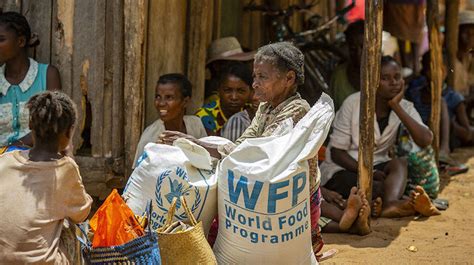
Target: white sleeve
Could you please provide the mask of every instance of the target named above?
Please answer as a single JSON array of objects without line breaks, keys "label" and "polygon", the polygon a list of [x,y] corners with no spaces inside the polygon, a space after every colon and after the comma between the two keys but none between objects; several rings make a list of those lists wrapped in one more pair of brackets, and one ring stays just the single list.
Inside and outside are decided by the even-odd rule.
[{"label": "white sleeve", "polygon": [[354,98],[357,99],[356,97],[348,97],[343,103],[341,107],[337,112],[334,120],[332,133],[330,136],[330,145],[333,147],[344,150],[348,150],[351,145],[351,136],[353,132],[351,131],[352,127],[352,117],[353,111],[360,111],[358,110],[354,110]]},{"label": "white sleeve", "polygon": [[189,134],[197,139],[203,138],[208,136],[204,126],[200,118],[196,116],[190,115],[191,116],[186,116],[183,118],[188,119],[189,119],[191,128],[186,128],[188,133]]},{"label": "white sleeve", "polygon": [[405,104],[404,109],[407,113],[410,116],[420,124],[426,127],[427,127],[426,123],[425,125],[419,113],[414,106],[412,102],[407,101],[403,103]]}]

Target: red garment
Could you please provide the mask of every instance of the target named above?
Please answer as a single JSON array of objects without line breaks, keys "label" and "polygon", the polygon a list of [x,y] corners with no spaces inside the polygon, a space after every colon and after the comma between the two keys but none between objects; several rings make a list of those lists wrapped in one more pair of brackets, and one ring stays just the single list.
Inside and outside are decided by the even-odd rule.
[{"label": "red garment", "polygon": [[[358,20],[362,20],[365,19],[365,0],[356,0],[355,3],[355,7],[348,12],[346,16],[346,18],[349,24],[354,22]],[[353,0],[347,0],[345,5],[349,5],[352,1]]]},{"label": "red garment", "polygon": [[310,211],[311,217],[311,230],[312,238],[313,252],[314,252],[316,256],[318,252],[320,252],[324,245],[319,225],[318,224],[321,214],[321,197],[322,199],[320,187],[311,197]]}]

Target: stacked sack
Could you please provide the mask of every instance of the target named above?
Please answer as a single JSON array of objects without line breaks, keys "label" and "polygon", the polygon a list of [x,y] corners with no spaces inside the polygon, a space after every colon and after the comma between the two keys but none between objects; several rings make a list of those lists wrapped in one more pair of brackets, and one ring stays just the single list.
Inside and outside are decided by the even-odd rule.
[{"label": "stacked sack", "polygon": [[[213,161],[206,149],[185,139],[177,139],[173,146],[151,143],[145,145],[145,151],[126,185],[123,196],[129,206],[135,214],[140,215],[144,213],[148,201],[152,201],[153,210],[150,222],[153,230],[163,226],[166,222],[168,211],[174,198],[184,197],[196,219],[202,221],[206,235],[217,212],[217,179],[213,167]],[[188,220],[185,210],[181,206],[181,202],[178,200],[174,216],[175,220]],[[217,143],[227,143],[230,141],[215,137],[208,137],[200,140]]]}]

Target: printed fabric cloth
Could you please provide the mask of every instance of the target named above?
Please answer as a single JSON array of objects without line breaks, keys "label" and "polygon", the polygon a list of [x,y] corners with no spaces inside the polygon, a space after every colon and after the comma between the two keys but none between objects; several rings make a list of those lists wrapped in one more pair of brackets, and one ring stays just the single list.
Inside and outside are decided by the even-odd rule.
[{"label": "printed fabric cloth", "polygon": [[408,131],[405,126],[400,125],[397,142],[396,151],[397,156],[405,157],[408,163],[408,170],[407,183],[405,191],[406,196],[410,194],[410,191],[414,190],[417,185],[422,186],[431,199],[436,199],[438,194],[440,185],[439,173],[433,148],[430,146],[423,148],[418,147],[411,138]]},{"label": "printed fabric cloth", "polygon": [[41,64],[30,58],[30,66],[24,79],[18,85],[11,85],[5,77],[5,64],[0,67],[0,146],[7,146],[20,139],[29,133],[29,112],[26,104],[31,97],[41,92],[46,90],[47,72],[48,64]]},{"label": "printed fabric cloth", "polygon": [[206,104],[197,111],[196,114],[201,120],[202,124],[203,124],[205,129],[218,135],[228,119],[225,115],[221,108],[220,98]]}]

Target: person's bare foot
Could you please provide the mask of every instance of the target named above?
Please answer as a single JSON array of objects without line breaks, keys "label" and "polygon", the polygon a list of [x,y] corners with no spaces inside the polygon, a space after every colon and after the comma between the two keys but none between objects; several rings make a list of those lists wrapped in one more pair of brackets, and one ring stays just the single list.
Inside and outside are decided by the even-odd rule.
[{"label": "person's bare foot", "polygon": [[407,199],[405,200],[401,200],[390,202],[384,203],[387,205],[383,208],[382,212],[381,217],[390,218],[396,218],[409,216],[413,216],[416,212],[412,204],[413,204],[412,200],[411,199]]},{"label": "person's bare foot", "polygon": [[358,191],[357,187],[352,187],[350,194],[347,200],[347,205],[339,223],[339,227],[341,231],[348,231],[354,222],[357,218],[359,214],[359,211],[362,205],[362,202],[360,194]]},{"label": "person's bare foot", "polygon": [[372,232],[371,231],[369,224],[369,220],[371,211],[371,208],[365,196],[362,192],[361,197],[362,201],[362,205],[359,211],[359,215],[354,224],[354,227],[355,233],[363,236],[368,234]]},{"label": "person's bare foot", "polygon": [[379,197],[377,197],[372,203],[372,217],[376,218],[380,217],[380,216],[382,212],[382,204],[383,206],[382,199]]},{"label": "person's bare foot", "polygon": [[410,194],[410,198],[411,204],[415,210],[417,212],[424,216],[429,217],[427,216],[439,215],[441,214],[439,210],[433,205],[429,197],[421,186],[416,186],[414,192],[413,190]]}]

